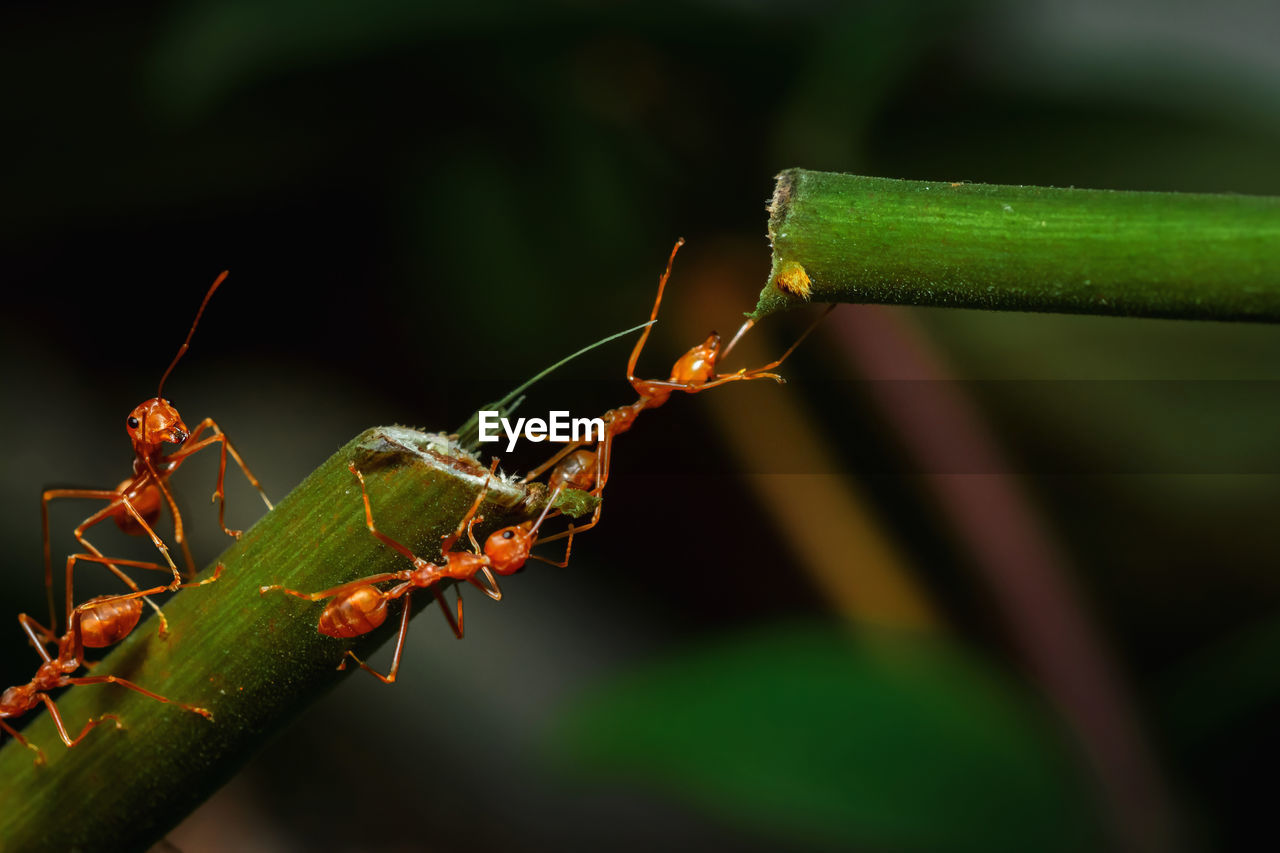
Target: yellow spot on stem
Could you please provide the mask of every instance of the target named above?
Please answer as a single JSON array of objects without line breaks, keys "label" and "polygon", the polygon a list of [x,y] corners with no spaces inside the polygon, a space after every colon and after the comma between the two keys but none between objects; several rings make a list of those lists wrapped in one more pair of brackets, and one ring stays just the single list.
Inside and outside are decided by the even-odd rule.
[{"label": "yellow spot on stem", "polygon": [[782,264],[774,278],[775,285],[785,292],[807,299],[812,295],[811,281],[805,269],[799,262],[787,261]]}]

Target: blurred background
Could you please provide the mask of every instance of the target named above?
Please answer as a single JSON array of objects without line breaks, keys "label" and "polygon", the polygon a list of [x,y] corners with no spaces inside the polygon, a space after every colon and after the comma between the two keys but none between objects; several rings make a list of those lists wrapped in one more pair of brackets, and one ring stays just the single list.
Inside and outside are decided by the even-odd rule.
[{"label": "blurred background", "polygon": [[[431,607],[414,623],[398,685],[351,677],[294,723],[170,836],[182,850],[545,850],[549,849],[1240,850],[1273,833],[1280,683],[1280,545],[1273,522],[1280,493],[1280,329],[1268,326],[842,306],[784,368],[790,384],[747,383],[672,401],[618,441],[602,525],[578,542],[569,569],[536,566],[507,583],[501,605],[475,597],[459,643]],[[38,494],[46,486],[110,487],[130,473],[124,416],[153,391],[215,274],[232,270],[165,391],[191,423],[214,416],[277,499],[360,429],[387,422],[453,430],[475,409],[574,349],[644,319],[672,241],[687,237],[641,373],[655,377],[711,328],[733,331],[768,276],[764,205],[775,173],[789,165],[900,178],[1280,195],[1280,13],[1266,0],[953,2],[434,3],[195,0],[174,4],[10,3],[0,17],[0,67],[5,84],[0,336],[2,616],[43,612]],[[620,341],[579,360],[533,391],[521,415],[562,408],[587,416],[634,398],[623,378],[628,345]],[[194,461],[173,480],[202,563],[225,546],[206,501],[215,473],[210,459]],[[734,357],[733,368],[772,359],[811,319],[797,312],[763,322]],[[0,683],[26,682],[36,659],[9,622]],[[228,515],[249,525],[261,506],[232,472]],[[54,513],[56,555],[87,508],[68,503]],[[105,528],[96,541],[113,554],[148,551]],[[518,471],[547,455],[527,446],[503,466]]]}]

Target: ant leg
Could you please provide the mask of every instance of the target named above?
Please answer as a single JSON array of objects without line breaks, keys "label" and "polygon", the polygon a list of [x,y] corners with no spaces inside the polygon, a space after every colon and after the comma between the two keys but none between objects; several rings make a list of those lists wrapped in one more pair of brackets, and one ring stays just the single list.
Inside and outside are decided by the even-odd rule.
[{"label": "ant leg", "polygon": [[[168,547],[155,532],[125,495],[121,493],[117,495],[117,503],[96,513],[76,528],[72,533],[80,543],[95,556],[102,557],[102,552],[87,542],[82,533],[88,527],[101,521],[100,515],[104,517],[117,506],[123,506],[160,552],[173,576],[173,581],[168,588],[175,589],[182,585],[183,579],[182,573],[172,559]],[[175,515],[175,521],[178,528],[175,539],[180,532],[180,522]],[[104,561],[104,565],[112,566],[113,562],[121,563],[126,561]],[[157,481],[163,493],[168,494],[161,481]],[[130,579],[129,585],[136,590],[136,585]],[[128,578],[122,573],[117,574],[123,579]],[[176,505],[172,507],[176,513]]]},{"label": "ant leg", "polygon": [[123,729],[124,725],[117,716],[110,714],[104,714],[96,718],[91,718],[85,725],[78,736],[67,745],[72,748],[82,741],[89,731],[105,721],[109,720],[114,723],[117,730]]},{"label": "ant leg", "polygon": [[474,525],[484,520],[482,515],[471,519],[468,523],[466,531],[474,553],[478,555],[482,554],[482,549],[477,540],[474,534]]},{"label": "ant leg", "polygon": [[[229,453],[248,481],[259,494],[268,510],[273,510],[273,505],[256,476],[249,469],[227,435],[216,423],[212,418],[206,418],[196,427],[195,434],[198,435],[203,429],[207,425],[216,436],[221,436],[226,452]],[[222,466],[225,467],[225,459]]]},{"label": "ant leg", "polygon": [[[416,565],[427,562],[419,557],[406,546],[389,536],[377,530],[372,514],[366,483],[363,475],[352,461],[347,467],[360,483],[365,510],[367,528],[373,535],[385,544],[413,561]],[[476,514],[486,495],[493,474],[500,460],[494,458],[484,484],[472,505],[460,521],[453,533],[443,537],[441,547],[444,552],[448,552],[465,531],[470,534],[471,523],[476,520]],[[475,541],[472,536],[473,546]]]},{"label": "ant leg", "polygon": [[70,738],[60,714],[53,700],[46,694],[40,694],[40,697],[46,706],[54,722],[60,737],[68,748],[72,748],[82,741],[89,731],[108,719],[114,722],[118,731],[123,725],[116,715],[106,714],[89,720],[74,741]]},{"label": "ant leg", "polygon": [[44,644],[57,642],[57,637],[49,630],[24,613],[17,616],[20,624],[30,643],[40,656],[47,663],[53,660]]},{"label": "ant leg", "polygon": [[545,557],[530,553],[529,557],[551,565],[556,567],[563,568],[567,567],[570,557],[574,535],[581,531],[570,526],[567,532],[567,540],[566,549],[563,557],[561,561],[555,561]]},{"label": "ant leg", "polygon": [[[224,435],[221,441],[218,474],[214,492],[210,500],[218,502],[218,523],[223,532],[235,539],[239,539],[242,534],[241,530],[230,530],[225,524],[225,473],[230,442]],[[216,434],[221,432],[211,419],[206,419]],[[243,471],[243,464],[237,454],[233,454],[241,464]],[[260,494],[265,498],[259,485]],[[268,502],[268,512],[272,508]]]},{"label": "ant leg", "polygon": [[[167,547],[153,531],[134,506],[121,491],[68,489],[64,490],[48,490],[42,494],[42,527],[46,581],[46,593],[50,608],[50,623],[55,629],[57,624],[56,613],[53,606],[53,591],[48,512],[48,501],[61,498],[78,498],[107,500],[108,504],[85,519],[74,529],[73,534],[82,547],[107,568],[131,589],[137,591],[140,587],[116,564],[130,564],[131,560],[108,560],[84,535],[86,530],[100,523],[114,513],[122,505],[163,555],[175,580],[169,589],[176,589],[181,583],[181,575],[170,557]],[[68,585],[67,594],[67,607],[68,613],[73,605],[72,593]],[[147,604],[159,614],[161,609],[148,599]],[[135,566],[144,568],[144,564],[133,562]]]},{"label": "ant leg", "polygon": [[[66,609],[68,620],[76,606],[74,602],[73,583],[73,573],[75,564],[80,561],[101,563],[110,567],[116,564],[132,567],[160,571],[168,571],[168,568],[153,562],[139,561],[115,558],[107,558],[98,553],[93,554],[78,554],[69,556],[66,565]],[[160,607],[146,597],[145,602],[156,612],[159,623],[159,635],[162,639],[168,635],[168,623]],[[118,576],[122,576],[133,591],[138,592],[139,588],[133,580],[121,572]],[[157,587],[156,592],[166,591],[166,587]]]},{"label": "ant leg", "polygon": [[374,511],[369,504],[369,489],[365,488],[365,477],[356,466],[354,461],[346,467],[360,482],[360,493],[365,501],[365,526],[381,543],[413,561],[416,566],[422,559],[405,546],[381,531],[374,524]]},{"label": "ant leg", "polygon": [[212,721],[213,717],[209,710],[196,706],[177,702],[150,691],[132,682],[114,675],[106,675],[104,676],[90,676],[68,679],[69,683],[75,685],[101,684],[108,683],[116,684],[139,693],[160,702],[167,704],[174,704],[183,709],[200,715]]},{"label": "ant leg", "polygon": [[[273,506],[258,480],[248,468],[230,440],[212,418],[206,418],[195,429],[182,449],[168,457],[170,474],[190,456],[215,443],[220,443],[220,460],[217,480],[212,500],[219,502],[219,525],[227,535],[239,538],[241,531],[228,529],[225,524],[225,497],[224,492],[225,474],[228,452],[240,468],[250,483],[258,492],[270,512]],[[213,434],[207,438],[193,442],[205,429],[209,429]]]},{"label": "ant leg", "polygon": [[[145,468],[164,498],[173,516],[174,530],[174,537],[182,552],[188,576],[195,576],[195,563],[186,539],[182,517],[174,497],[165,480],[172,469],[168,469],[163,479],[149,458],[144,458]],[[153,542],[160,543],[159,539],[149,526],[131,507],[129,512],[135,516],[144,532],[152,538]],[[162,550],[166,560],[172,565],[172,560],[166,548]],[[122,496],[122,500],[128,505],[127,499]],[[180,579],[175,566],[175,576]]]},{"label": "ant leg", "polygon": [[463,517],[455,531],[442,539],[441,552],[448,552],[467,528],[470,522],[475,516],[487,493],[493,475],[499,463],[499,459],[495,457],[492,462],[487,476],[481,490],[477,495],[472,505]]},{"label": "ant leg", "polygon": [[646,326],[639,339],[634,347],[628,363],[628,380],[639,393],[644,396],[637,385],[638,379],[635,374],[639,357],[647,341],[654,322],[656,322],[665,287],[670,276],[675,255],[684,242],[683,237],[676,241],[669,257],[665,271],[660,278],[657,295],[651,312],[650,325]]},{"label": "ant leg", "polygon": [[[73,657],[84,665],[91,667],[97,664],[84,662],[84,650],[80,624],[81,614],[107,603],[141,598],[145,601],[150,596],[169,591],[169,587],[161,586],[119,595],[100,597],[77,606],[68,614],[68,632],[73,638]],[[219,580],[224,570],[224,564],[218,563],[212,577],[196,582],[181,584],[182,587],[202,586]],[[161,620],[164,620],[163,614],[159,614]],[[163,637],[167,634],[163,632],[159,635]]]},{"label": "ant leg", "polygon": [[[759,375],[770,375],[762,372],[772,370],[781,365],[838,305],[834,303],[826,308],[805,330],[779,358],[765,365],[746,371],[747,375],[757,379]],[[750,320],[743,326],[731,342],[730,347],[750,326]]]},{"label": "ant leg", "polygon": [[348,582],[332,588],[313,593],[307,593],[285,587],[279,584],[268,585],[259,587],[259,595],[272,591],[280,591],[286,594],[308,601],[318,601],[333,597],[362,586],[371,585],[391,580],[406,580],[411,572],[406,570],[401,572],[384,573]]},{"label": "ant leg", "polygon": [[357,663],[360,667],[374,676],[384,683],[391,684],[395,682],[403,651],[409,623],[411,607],[411,595],[405,594],[401,622],[391,666],[388,672],[385,676],[378,672],[363,661],[350,650],[346,651],[338,669],[342,670],[346,668],[346,660],[348,656]]},{"label": "ant leg", "polygon": [[48,508],[49,502],[56,499],[73,498],[104,500],[108,501],[109,506],[91,516],[83,522],[80,529],[91,526],[106,518],[113,510],[120,493],[113,490],[65,489],[53,489],[42,492],[41,507],[43,551],[46,589],[49,612],[50,625],[56,630],[57,624],[56,610],[54,604],[50,530]]},{"label": "ant leg", "polygon": [[46,763],[46,759],[45,755],[41,749],[28,741],[16,730],[0,719],[0,730],[7,732],[14,737],[17,742],[36,753],[36,757],[34,760],[34,766],[39,766]]},{"label": "ant leg", "polygon": [[641,383],[652,393],[654,389],[677,390],[687,393],[697,393],[717,387],[734,381],[747,381],[763,379],[771,379],[781,384],[785,384],[786,380],[779,375],[771,373],[762,373],[743,369],[733,374],[724,375],[700,384],[687,383],[668,380],[646,380]]},{"label": "ant leg", "polygon": [[[608,480],[611,461],[612,440],[615,434],[607,432],[604,440],[598,446],[596,456],[596,485],[591,494],[601,499],[604,487]],[[602,514],[603,502],[601,501],[597,506],[589,522],[581,526],[570,525],[568,529],[539,540],[543,543],[555,541],[567,537],[571,540],[574,535],[587,531],[597,525]],[[571,546],[571,542],[567,547],[564,561],[566,566]],[[537,558],[545,562],[551,562],[542,558]]]},{"label": "ant leg", "polygon": [[[365,502],[365,526],[381,543],[413,561],[413,565],[420,567],[428,564],[424,558],[418,556],[406,546],[382,532],[374,523],[374,511],[369,504],[369,491],[365,484],[365,477],[356,466],[355,462],[349,462],[347,467],[360,483],[360,493]],[[464,518],[454,534],[452,539],[456,539],[479,507],[488,486],[488,480],[486,480],[485,487],[476,498],[475,504]],[[445,551],[454,543],[450,539],[448,545],[444,547]],[[494,466],[498,466],[498,460],[494,460]]]},{"label": "ant leg", "polygon": [[460,640],[463,638],[464,628],[462,596],[459,591],[456,613],[456,618],[447,605],[442,593],[437,587],[433,586],[432,591],[433,595],[456,638]]},{"label": "ant leg", "polygon": [[727,357],[741,339],[754,325],[756,321],[755,319],[747,319],[742,324],[726,346],[720,351],[717,358],[721,360]]},{"label": "ant leg", "polygon": [[195,587],[202,586],[218,581],[225,570],[224,564],[220,562],[216,564],[213,576],[200,581],[188,582],[181,585],[181,588]]},{"label": "ant leg", "polygon": [[543,473],[557,464],[565,457],[582,446],[586,442],[580,441],[569,443],[541,465],[527,473],[520,482],[527,483],[535,479]]},{"label": "ant leg", "polygon": [[174,520],[175,540],[182,551],[184,568],[184,580],[191,580],[198,571],[195,560],[185,534],[185,528],[182,524],[182,516],[175,497],[166,482],[160,485],[161,492],[166,498],[166,502],[170,507]]},{"label": "ant leg", "polygon": [[[129,593],[100,597],[81,604],[75,607],[69,615],[72,622],[81,613],[99,606],[105,603],[142,598],[171,590],[166,586],[159,586],[148,589],[139,590]],[[199,581],[180,584],[179,588],[185,588],[202,586],[217,582],[221,577],[225,570],[224,564],[218,563],[212,576]]]},{"label": "ant leg", "polygon": [[[606,433],[604,440],[597,446],[597,462],[596,485],[592,492],[596,497],[601,498],[604,488],[608,481],[611,468],[611,460],[612,442],[614,438],[614,433]],[[594,517],[597,521],[603,504],[597,506]]]},{"label": "ant leg", "polygon": [[488,585],[482,584],[473,577],[467,578],[467,581],[479,589],[495,601],[502,601],[503,595],[496,580],[488,566],[482,566],[480,570],[486,578]]}]

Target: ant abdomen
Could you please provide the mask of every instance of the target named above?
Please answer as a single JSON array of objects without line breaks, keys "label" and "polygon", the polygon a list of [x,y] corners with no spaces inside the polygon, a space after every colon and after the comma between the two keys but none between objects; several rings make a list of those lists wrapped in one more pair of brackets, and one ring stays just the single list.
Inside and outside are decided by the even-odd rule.
[{"label": "ant abdomen", "polygon": [[589,491],[594,488],[596,477],[596,452],[586,449],[579,449],[560,462],[549,477],[548,486],[552,492],[567,488]]},{"label": "ant abdomen", "polygon": [[387,599],[381,591],[370,584],[356,588],[334,598],[324,609],[319,619],[318,629],[321,634],[337,638],[350,638],[366,634],[383,624],[387,616]]},{"label": "ant abdomen", "polygon": [[105,648],[117,643],[130,633],[140,620],[144,604],[139,598],[121,599],[112,595],[90,600],[78,616],[83,645],[90,648]]}]

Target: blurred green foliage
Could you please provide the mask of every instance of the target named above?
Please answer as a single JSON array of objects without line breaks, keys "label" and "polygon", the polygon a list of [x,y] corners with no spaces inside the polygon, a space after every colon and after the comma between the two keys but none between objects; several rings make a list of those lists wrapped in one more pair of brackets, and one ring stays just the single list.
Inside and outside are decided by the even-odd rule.
[{"label": "blurred green foliage", "polygon": [[950,851],[1077,850],[1095,848],[1102,840],[1090,798],[1047,710],[953,643],[889,636],[854,637],[843,628],[784,625],[726,638],[595,686],[557,721],[553,752],[609,774],[636,777],[679,793],[789,844],[828,844],[875,849]]}]

